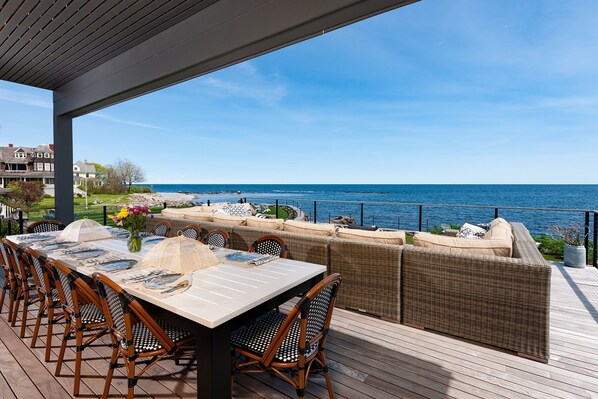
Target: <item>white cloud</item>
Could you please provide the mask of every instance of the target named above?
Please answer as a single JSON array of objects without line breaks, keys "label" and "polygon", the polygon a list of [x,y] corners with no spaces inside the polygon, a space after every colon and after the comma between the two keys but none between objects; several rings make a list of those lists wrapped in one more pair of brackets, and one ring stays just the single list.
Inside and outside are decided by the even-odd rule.
[{"label": "white cloud", "polygon": [[52,109],[52,103],[39,96],[32,95],[27,93],[23,93],[11,90],[0,89],[0,100],[44,108],[48,109]]},{"label": "white cloud", "polygon": [[132,120],[125,120],[113,117],[109,115],[102,112],[95,112],[88,115],[98,118],[101,118],[112,122],[122,124],[139,127],[153,129],[162,130],[166,130],[159,126],[145,123]]}]

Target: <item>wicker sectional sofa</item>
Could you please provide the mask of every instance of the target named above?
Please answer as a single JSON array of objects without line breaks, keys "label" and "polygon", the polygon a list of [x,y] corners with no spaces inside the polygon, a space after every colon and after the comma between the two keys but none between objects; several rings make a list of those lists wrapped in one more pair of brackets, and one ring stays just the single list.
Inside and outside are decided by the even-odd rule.
[{"label": "wicker sectional sofa", "polygon": [[[166,217],[171,223],[173,234],[189,223],[199,224],[203,233],[218,228],[229,232],[231,248],[245,251],[258,237],[269,234],[276,234],[286,242],[290,259],[326,265],[329,273],[340,273],[343,277],[343,286],[337,299],[337,306],[357,310],[415,327],[433,330],[469,340],[502,348],[539,361],[547,361],[549,356],[550,267],[543,259],[526,228],[521,223],[511,223],[513,230],[513,257],[449,253],[440,250],[403,245],[383,244],[332,237],[209,222],[193,222],[189,220]],[[162,216],[156,216],[148,224],[149,230]]]}]

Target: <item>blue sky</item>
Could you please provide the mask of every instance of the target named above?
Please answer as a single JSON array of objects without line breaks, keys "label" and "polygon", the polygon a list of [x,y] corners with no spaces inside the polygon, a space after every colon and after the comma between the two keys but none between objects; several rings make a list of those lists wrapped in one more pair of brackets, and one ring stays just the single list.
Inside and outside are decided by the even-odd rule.
[{"label": "blue sky", "polygon": [[[597,183],[598,113],[598,1],[529,1],[425,0],[238,65],[75,119],[74,126],[75,158],[107,164],[126,157],[144,168],[149,183]],[[52,142],[51,92],[0,81],[0,144],[34,145]]]}]

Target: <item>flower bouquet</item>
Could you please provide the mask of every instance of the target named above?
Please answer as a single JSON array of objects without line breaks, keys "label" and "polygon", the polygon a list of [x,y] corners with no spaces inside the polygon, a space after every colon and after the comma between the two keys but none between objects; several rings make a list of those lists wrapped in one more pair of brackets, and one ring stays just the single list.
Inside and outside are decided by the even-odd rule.
[{"label": "flower bouquet", "polygon": [[152,211],[146,206],[136,206],[134,207],[123,207],[118,213],[109,216],[114,222],[116,226],[122,227],[130,232],[128,240],[128,247],[130,252],[137,252],[141,250],[141,242],[140,231],[146,227],[147,217]]}]

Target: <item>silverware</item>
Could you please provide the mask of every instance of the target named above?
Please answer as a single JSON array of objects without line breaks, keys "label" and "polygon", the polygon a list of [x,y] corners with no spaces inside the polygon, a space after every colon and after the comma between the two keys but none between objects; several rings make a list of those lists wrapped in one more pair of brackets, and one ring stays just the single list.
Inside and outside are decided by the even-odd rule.
[{"label": "silverware", "polygon": [[160,293],[162,294],[166,294],[171,293],[183,288],[187,288],[189,286],[189,282],[188,280],[184,280],[175,286],[171,288],[165,290]]},{"label": "silverware", "polygon": [[162,269],[158,270],[152,271],[151,272],[141,275],[135,276],[125,279],[121,281],[126,284],[134,283],[143,282],[159,275],[163,273],[165,271]]}]

